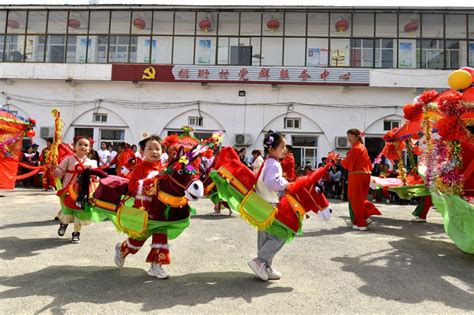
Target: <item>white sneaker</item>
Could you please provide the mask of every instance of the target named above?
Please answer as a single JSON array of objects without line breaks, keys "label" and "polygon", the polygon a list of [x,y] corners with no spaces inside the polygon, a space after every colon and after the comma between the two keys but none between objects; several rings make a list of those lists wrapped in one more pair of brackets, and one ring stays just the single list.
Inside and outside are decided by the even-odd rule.
[{"label": "white sneaker", "polygon": [[124,264],[125,260],[125,257],[122,256],[121,249],[121,243],[117,243],[115,247],[115,252],[114,261],[116,265],[118,268],[122,268]]},{"label": "white sneaker", "polygon": [[148,272],[146,273],[150,276],[153,276],[158,278],[159,279],[167,279],[169,276],[166,272],[162,267],[161,265],[156,263],[152,263],[150,268]]},{"label": "white sneaker", "polygon": [[271,267],[273,266],[268,266],[266,269],[267,274],[268,276],[268,280],[279,280],[281,277],[282,276],[281,273],[276,270]]},{"label": "white sneaker", "polygon": [[426,222],[426,219],[424,219],[419,217],[415,217],[410,220],[413,222],[423,223]]},{"label": "white sneaker", "polygon": [[264,281],[268,281],[269,277],[266,270],[266,263],[261,261],[257,258],[254,258],[254,259],[248,262],[248,265],[260,279]]},{"label": "white sneaker", "polygon": [[368,230],[367,227],[362,227],[355,225],[354,225],[351,227],[355,230],[363,231],[367,231]]}]

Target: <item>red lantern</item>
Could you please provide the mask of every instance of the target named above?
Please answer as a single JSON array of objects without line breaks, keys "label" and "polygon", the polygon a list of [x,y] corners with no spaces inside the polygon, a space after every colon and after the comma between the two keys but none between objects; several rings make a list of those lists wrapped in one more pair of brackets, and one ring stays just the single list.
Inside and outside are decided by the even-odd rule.
[{"label": "red lantern", "polygon": [[276,19],[272,17],[272,19],[270,19],[267,23],[267,28],[273,31],[274,31],[278,30],[280,26],[280,22]]},{"label": "red lantern", "polygon": [[141,30],[145,28],[146,24],[146,23],[143,19],[139,18],[135,18],[133,21],[133,24],[135,28]]},{"label": "red lantern", "polygon": [[32,129],[30,129],[26,131],[26,136],[30,138],[33,138],[36,134],[34,130]]},{"label": "red lantern", "polygon": [[349,25],[349,23],[343,18],[342,18],[336,22],[335,27],[338,32],[344,32],[348,29]]},{"label": "red lantern", "polygon": [[80,21],[76,19],[69,19],[68,22],[68,26],[75,29],[78,29],[81,25]]},{"label": "red lantern", "polygon": [[20,27],[20,23],[19,22],[15,20],[9,19],[7,22],[8,27],[12,28],[13,29],[18,29]]},{"label": "red lantern", "polygon": [[415,20],[411,20],[411,21],[406,24],[405,23],[404,30],[407,33],[411,33],[415,32],[418,28],[418,25],[416,21]]},{"label": "red lantern", "polygon": [[199,23],[199,27],[202,31],[207,32],[211,29],[212,25],[212,22],[208,19],[207,18],[205,19],[200,21]]}]

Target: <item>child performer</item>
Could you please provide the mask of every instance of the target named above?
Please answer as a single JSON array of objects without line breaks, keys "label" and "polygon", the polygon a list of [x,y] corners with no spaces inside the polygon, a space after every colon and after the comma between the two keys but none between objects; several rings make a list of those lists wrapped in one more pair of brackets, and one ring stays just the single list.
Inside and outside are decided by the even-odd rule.
[{"label": "child performer", "polygon": [[[279,199],[289,184],[282,174],[282,169],[279,160],[283,157],[285,150],[286,140],[281,134],[270,131],[264,138],[264,147],[268,157],[262,166],[258,176],[256,187],[256,193],[265,200],[276,207],[279,203]],[[258,277],[265,281],[270,280],[277,280],[281,278],[281,274],[272,267],[273,258],[276,254],[283,246],[286,242],[264,231],[258,231],[258,248],[257,257],[248,262],[249,267],[255,272]]]},{"label": "child performer", "polygon": [[[156,196],[157,190],[157,176],[162,169],[161,158],[162,151],[161,140],[158,136],[153,135],[144,139],[139,142],[140,152],[143,159],[142,163],[138,164],[131,175],[129,183],[129,194],[135,195],[135,199],[134,208],[144,208],[150,215],[152,196]],[[161,279],[165,279],[169,276],[162,267],[163,264],[169,264],[169,248],[167,242],[167,234],[154,233],[152,237],[151,249],[147,257],[146,261],[152,264],[147,274]],[[146,241],[149,235],[146,238],[138,240],[129,237],[126,241],[117,244],[115,250],[115,264],[120,268],[124,265],[125,259],[128,254],[136,254]]]},{"label": "child performer", "polygon": [[[74,140],[74,146],[75,154],[67,157],[63,160],[61,162],[54,172],[55,177],[61,178],[63,188],[56,194],[60,197],[61,203],[60,226],[58,230],[58,236],[64,236],[68,223],[74,223],[74,231],[72,234],[72,243],[76,244],[80,242],[80,231],[82,225],[88,225],[90,222],[82,215],[84,211],[76,206],[74,200],[69,196],[68,192],[70,185],[74,185],[76,183],[77,177],[85,168],[97,168],[97,162],[88,158],[88,155],[91,149],[92,139],[81,136],[77,136]],[[78,216],[84,218],[79,220]]]}]

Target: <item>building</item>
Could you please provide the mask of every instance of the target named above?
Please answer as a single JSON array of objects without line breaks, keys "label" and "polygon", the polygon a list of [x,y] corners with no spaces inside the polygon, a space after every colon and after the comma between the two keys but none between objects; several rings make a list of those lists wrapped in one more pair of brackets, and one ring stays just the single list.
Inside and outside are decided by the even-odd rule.
[{"label": "building", "polygon": [[60,108],[65,125],[65,141],[71,141],[76,134],[87,134],[95,139],[97,149],[100,141],[136,143],[144,131],[164,136],[177,131],[182,124],[194,126],[197,137],[205,137],[214,130],[224,130],[224,144],[262,149],[263,134],[270,129],[283,132],[296,150],[295,155],[299,164],[309,161],[314,165],[330,151],[336,150],[344,155],[348,147],[345,137],[346,129],[354,128],[364,129],[370,154],[374,157],[382,147],[381,135],[402,122],[402,106],[411,101],[424,89],[446,89],[449,70],[474,64],[474,10],[470,8],[385,8],[269,7],[215,7],[114,5],[110,6],[0,6],[0,81],[3,106],[23,116],[31,116],[38,121],[37,137],[33,140],[41,145],[46,137],[51,137],[53,122],[50,112],[53,107]]}]

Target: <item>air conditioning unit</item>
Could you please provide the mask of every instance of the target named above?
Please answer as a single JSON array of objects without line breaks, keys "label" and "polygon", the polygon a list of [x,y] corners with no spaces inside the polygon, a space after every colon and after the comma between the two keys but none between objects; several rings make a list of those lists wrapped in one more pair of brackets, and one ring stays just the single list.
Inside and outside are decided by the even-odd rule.
[{"label": "air conditioning unit", "polygon": [[44,139],[52,138],[54,137],[54,133],[55,131],[54,127],[41,127],[40,130],[40,137]]},{"label": "air conditioning unit", "polygon": [[342,136],[344,137],[335,137],[335,142],[337,150],[338,149],[350,149],[351,146],[347,138],[348,137]]},{"label": "air conditioning unit", "polygon": [[240,146],[245,146],[250,145],[251,141],[251,137],[250,134],[235,134],[235,145]]}]

